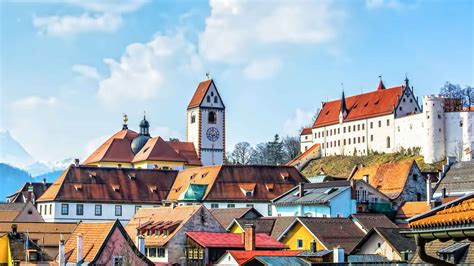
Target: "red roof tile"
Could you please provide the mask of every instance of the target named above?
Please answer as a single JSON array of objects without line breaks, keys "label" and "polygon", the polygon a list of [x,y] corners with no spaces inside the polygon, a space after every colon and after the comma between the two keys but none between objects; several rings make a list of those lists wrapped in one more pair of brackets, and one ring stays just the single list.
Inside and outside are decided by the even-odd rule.
[{"label": "red roof tile", "polygon": [[[190,238],[203,247],[210,248],[244,248],[243,238],[242,240],[243,234],[229,233],[202,232],[185,232]],[[286,248],[284,244],[280,242],[265,234],[257,233],[255,243],[256,241],[256,248],[266,249],[281,249]]]},{"label": "red roof tile", "polygon": [[300,135],[308,135],[312,134],[312,128],[303,128],[303,129]]},{"label": "red roof tile", "polygon": [[[370,92],[352,96],[346,98],[346,102],[348,111],[345,121],[349,121],[368,118],[393,113],[394,109],[398,103],[399,98],[403,93],[403,86],[396,87],[385,89],[380,89]],[[313,125],[313,128],[339,123],[339,112],[341,105],[341,99],[336,100],[324,103],[323,107]]]},{"label": "red roof tile", "polygon": [[302,250],[255,250],[251,251],[239,250],[231,250],[227,252],[236,260],[239,265],[252,258],[256,256],[276,256],[280,257],[287,256],[295,256],[303,252]]},{"label": "red roof tile", "polygon": [[195,92],[195,93],[188,106],[188,110],[190,108],[198,107],[202,102],[206,94],[206,93],[213,81],[211,79],[201,82],[198,86],[198,87]]},{"label": "red roof tile", "polygon": [[100,162],[129,162],[133,159],[134,155],[131,149],[131,141],[139,134],[131,130],[125,129],[127,130],[122,130],[116,133],[105,142],[84,161],[84,164],[88,164]]},{"label": "red roof tile", "polygon": [[169,144],[160,137],[156,137],[154,138],[150,138],[140,151],[136,155],[132,162],[149,161],[171,161],[184,162],[187,160],[183,156],[179,155]]},{"label": "red roof tile", "polygon": [[319,143],[315,143],[307,150],[301,154],[290,161],[285,165],[289,165],[294,166],[301,160],[303,160],[315,150],[320,148],[320,144]]},{"label": "red roof tile", "polygon": [[202,165],[201,161],[198,156],[193,143],[191,142],[168,141],[167,141],[167,144],[171,146],[179,155],[183,157],[187,160],[187,164],[194,165],[198,165],[198,166]]}]

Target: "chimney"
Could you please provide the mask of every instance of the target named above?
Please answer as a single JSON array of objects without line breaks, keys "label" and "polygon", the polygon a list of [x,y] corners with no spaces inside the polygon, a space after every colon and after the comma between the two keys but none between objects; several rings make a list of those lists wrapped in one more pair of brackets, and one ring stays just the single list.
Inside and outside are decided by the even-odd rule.
[{"label": "chimney", "polygon": [[77,168],[79,165],[79,159],[75,158],[77,159],[74,159],[74,164]]},{"label": "chimney", "polygon": [[255,226],[252,224],[246,224],[245,227],[243,235],[244,244],[244,248],[246,251],[250,251],[255,250],[255,242],[256,244],[255,235]]},{"label": "chimney", "polygon": [[122,168],[122,164],[118,164],[117,166],[119,170],[120,169]]},{"label": "chimney", "polygon": [[42,182],[44,186],[45,184],[46,186],[47,181],[46,183],[46,178],[43,178]]},{"label": "chimney", "polygon": [[315,239],[314,241],[313,239],[310,243],[310,250],[313,254],[314,253],[317,251],[317,247]]},{"label": "chimney", "polygon": [[143,235],[138,235],[137,238],[137,247],[140,252],[141,253],[145,255],[145,239]]},{"label": "chimney", "polygon": [[299,184],[299,196],[301,199],[304,195],[304,184],[305,183],[301,182]]},{"label": "chimney", "polygon": [[11,227],[12,235],[15,236],[17,235],[17,224],[12,224]]},{"label": "chimney", "polygon": [[76,245],[77,251],[77,263],[80,263],[82,261],[83,257],[82,258],[83,246],[83,237],[82,233],[79,233],[77,236],[77,247]]},{"label": "chimney", "polygon": [[426,193],[427,193],[426,195],[427,205],[430,205],[431,203],[432,193],[431,178],[431,177],[428,173],[426,181]]},{"label": "chimney", "polygon": [[345,262],[345,258],[344,249],[339,246],[333,248],[333,262],[336,263],[343,263]]},{"label": "chimney", "polygon": [[64,266],[66,265],[65,260],[65,242],[64,240],[60,240],[59,243],[59,250],[58,254],[59,266]]},{"label": "chimney", "polygon": [[442,188],[442,198],[446,198],[447,197],[446,188]]}]

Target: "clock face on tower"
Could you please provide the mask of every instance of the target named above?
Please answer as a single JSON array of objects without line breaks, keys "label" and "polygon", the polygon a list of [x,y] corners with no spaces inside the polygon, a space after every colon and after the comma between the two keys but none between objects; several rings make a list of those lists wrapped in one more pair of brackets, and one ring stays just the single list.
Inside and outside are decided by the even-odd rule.
[{"label": "clock face on tower", "polygon": [[214,127],[210,127],[207,131],[206,134],[207,138],[211,141],[213,142],[217,141],[219,137],[219,133],[218,129]]}]

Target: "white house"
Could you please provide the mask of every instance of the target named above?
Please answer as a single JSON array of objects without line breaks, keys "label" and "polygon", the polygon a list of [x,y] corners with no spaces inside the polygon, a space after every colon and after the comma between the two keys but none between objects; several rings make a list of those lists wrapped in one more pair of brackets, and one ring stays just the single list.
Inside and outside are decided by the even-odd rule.
[{"label": "white house", "polygon": [[443,160],[448,155],[457,157],[463,160],[471,160],[474,143],[474,112],[469,109],[464,110],[454,99],[432,96],[424,96],[422,106],[414,94],[413,87],[409,87],[409,82],[406,78],[404,85],[386,88],[381,80],[376,90],[352,96],[346,98],[343,92],[341,99],[331,101],[323,103],[320,111],[312,127],[303,130],[300,137],[301,145],[301,152],[305,151],[318,142],[321,146],[321,156],[340,155],[366,155],[372,152],[390,153],[409,149],[420,152],[424,157],[425,162],[431,163]]},{"label": "white house", "polygon": [[178,171],[164,170],[102,167],[78,165],[70,165],[37,201],[38,210],[46,222],[109,221],[119,220],[125,225],[140,207],[161,206],[169,191]]}]

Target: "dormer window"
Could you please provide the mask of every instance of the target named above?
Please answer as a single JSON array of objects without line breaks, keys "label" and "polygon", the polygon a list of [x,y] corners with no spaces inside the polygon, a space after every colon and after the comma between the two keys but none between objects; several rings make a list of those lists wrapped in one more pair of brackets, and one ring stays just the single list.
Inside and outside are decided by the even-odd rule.
[{"label": "dormer window", "polygon": [[96,172],[95,171],[91,171],[90,173],[89,171],[89,176],[91,179],[95,179],[97,176]]},{"label": "dormer window", "polygon": [[242,192],[245,196],[246,197],[251,197],[253,196],[256,185],[256,183],[240,183],[239,186]]},{"label": "dormer window", "polygon": [[82,184],[75,184],[74,187],[76,191],[78,191],[82,190]]},{"label": "dormer window", "polygon": [[154,185],[150,185],[149,188],[152,193],[154,193],[158,192],[158,186]]},{"label": "dormer window", "polygon": [[135,180],[136,178],[136,173],[130,173],[129,172],[128,177],[130,180]]},{"label": "dormer window", "polygon": [[285,181],[289,179],[289,173],[285,172],[281,172],[280,174],[283,180],[285,180]]},{"label": "dormer window", "polygon": [[112,189],[116,192],[119,192],[120,190],[120,186],[118,185],[111,185]]},{"label": "dormer window", "polygon": [[266,183],[265,185],[268,192],[273,192],[274,190],[274,184],[272,183]]}]

